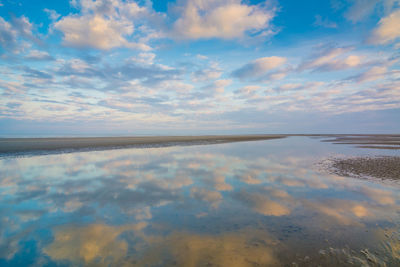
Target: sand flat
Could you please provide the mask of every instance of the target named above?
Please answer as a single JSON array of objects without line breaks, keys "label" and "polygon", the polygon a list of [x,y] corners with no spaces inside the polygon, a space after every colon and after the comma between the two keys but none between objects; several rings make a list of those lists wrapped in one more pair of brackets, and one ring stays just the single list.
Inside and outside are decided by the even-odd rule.
[{"label": "sand flat", "polygon": [[400,135],[392,134],[353,134],[355,135],[347,134],[340,134],[336,135],[321,135],[318,137],[326,137],[330,139],[322,140],[324,142],[330,142],[334,144],[340,144],[355,145],[360,148],[386,149],[400,149]]},{"label": "sand flat", "polygon": [[330,167],[329,167],[332,172],[339,175],[359,178],[370,177],[384,179],[396,180],[400,180],[400,157],[396,156],[379,156],[375,157],[365,157],[343,158],[337,158],[333,159]]},{"label": "sand flat", "polygon": [[7,155],[17,153],[15,154],[33,153],[38,152],[70,150],[82,150],[95,149],[97,150],[115,148],[120,148],[134,146],[166,146],[171,145],[219,143],[264,140],[282,138],[286,137],[286,135],[209,135],[205,136],[153,136],[131,137],[83,137],[75,138],[0,138],[0,154]]}]

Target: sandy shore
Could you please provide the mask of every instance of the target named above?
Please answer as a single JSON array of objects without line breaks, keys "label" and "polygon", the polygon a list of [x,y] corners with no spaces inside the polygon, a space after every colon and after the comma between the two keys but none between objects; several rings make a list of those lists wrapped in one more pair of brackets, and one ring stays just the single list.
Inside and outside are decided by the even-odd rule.
[{"label": "sandy shore", "polygon": [[358,147],[363,148],[386,149],[400,149],[400,135],[327,135],[321,135],[321,137],[326,137],[330,138],[322,142],[331,142],[335,144],[346,144],[355,145]]},{"label": "sandy shore", "polygon": [[109,149],[113,148],[159,146],[181,145],[200,144],[209,144],[233,142],[248,141],[264,140],[282,138],[287,137],[284,135],[211,135],[207,136],[163,136],[131,137],[104,137],[82,138],[0,138],[0,155],[21,154],[28,154],[52,152],[58,151],[93,150]]},{"label": "sandy shore", "polygon": [[338,159],[333,159],[332,164],[328,167],[331,172],[337,174],[341,176],[347,176],[359,178],[368,178],[370,177],[383,179],[400,180],[400,157],[392,156],[382,156],[380,157],[361,157]]}]

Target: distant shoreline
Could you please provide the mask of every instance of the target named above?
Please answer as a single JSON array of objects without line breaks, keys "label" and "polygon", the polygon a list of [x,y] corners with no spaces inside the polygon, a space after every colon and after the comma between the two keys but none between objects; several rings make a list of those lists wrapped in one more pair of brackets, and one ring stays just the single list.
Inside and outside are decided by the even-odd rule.
[{"label": "distant shoreline", "polygon": [[132,137],[96,137],[42,138],[0,138],[0,156],[32,154],[46,154],[46,152],[55,152],[59,151],[62,153],[66,151],[68,152],[109,149],[136,147],[154,147],[178,145],[205,144],[213,144],[233,142],[266,140],[284,138],[288,135],[218,135],[196,136],[154,136]]},{"label": "distant shoreline", "polygon": [[385,149],[400,149],[400,135],[392,134],[253,134],[246,135],[213,135],[191,136],[143,136],[121,137],[62,137],[40,138],[0,138],[0,157],[9,156],[37,155],[86,151],[93,151],[114,149],[129,148],[163,147],[181,145],[198,145],[228,143],[232,142],[255,141],[277,139],[295,136],[301,136],[321,139],[322,142],[330,142],[334,144],[354,145],[360,148]]}]

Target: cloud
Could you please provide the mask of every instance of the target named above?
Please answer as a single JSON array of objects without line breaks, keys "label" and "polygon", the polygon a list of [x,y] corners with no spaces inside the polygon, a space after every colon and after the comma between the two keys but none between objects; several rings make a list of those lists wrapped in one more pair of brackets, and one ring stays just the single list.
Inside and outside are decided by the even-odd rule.
[{"label": "cloud", "polygon": [[247,85],[249,86],[245,86],[235,91],[235,94],[240,95],[242,97],[250,97],[255,96],[257,92],[261,89],[261,87],[257,85]]},{"label": "cloud", "polygon": [[54,59],[48,52],[44,51],[36,50],[34,49],[29,51],[28,55],[25,56],[25,59],[32,60],[52,60]]},{"label": "cloud", "polygon": [[298,70],[303,71],[309,69],[316,71],[334,71],[341,70],[358,67],[363,63],[362,61],[363,57],[356,55],[348,55],[347,53],[353,49],[349,47],[344,47],[332,48],[328,47],[328,48],[322,50],[312,56],[311,59],[303,61],[298,67]]},{"label": "cloud", "polygon": [[229,86],[232,82],[232,80],[228,79],[219,79],[221,80],[217,80],[201,88],[202,90],[194,95],[199,98],[204,98],[211,97],[216,95],[221,94],[225,91],[225,87]]},{"label": "cloud", "polygon": [[65,45],[75,47],[89,47],[106,50],[117,47],[123,47],[136,48],[144,50],[150,50],[150,47],[144,44],[131,43],[126,40],[124,36],[133,34],[133,24],[127,22],[107,19],[97,15],[92,16],[74,17],[66,17],[55,23],[55,28],[63,32],[64,36],[63,40]]},{"label": "cloud", "polygon": [[373,44],[385,44],[390,43],[394,41],[400,37],[400,9],[398,9],[387,16],[381,19],[378,24],[378,27],[373,30],[372,34],[369,39],[369,42]]},{"label": "cloud", "polygon": [[337,10],[344,6],[349,6],[349,7],[344,14],[344,17],[354,23],[357,23],[365,19],[376,11],[379,15],[383,14],[386,15],[393,11],[392,10],[396,8],[400,2],[399,0],[346,0],[347,3],[341,3],[336,0],[336,4]]},{"label": "cloud", "polygon": [[353,22],[354,23],[358,22],[362,20],[369,15],[374,11],[375,7],[379,2],[381,0],[351,0],[352,4],[348,10],[344,13],[345,18]]},{"label": "cloud", "polygon": [[388,71],[386,66],[374,66],[365,72],[361,73],[361,74],[354,77],[353,78],[358,82],[363,83],[361,82],[373,81],[384,78]]},{"label": "cloud", "polygon": [[54,10],[49,9],[46,8],[42,10],[47,14],[48,14],[49,18],[54,21],[58,19],[61,15],[59,14]]},{"label": "cloud", "polygon": [[175,8],[181,12],[181,16],[176,20],[173,26],[173,37],[180,39],[204,39],[215,38],[230,39],[243,37],[246,33],[261,34],[269,30],[269,24],[274,16],[274,9],[269,9],[263,5],[249,5],[245,4],[240,0],[221,0],[217,1],[205,0],[184,0],[179,2]]},{"label": "cloud", "polygon": [[156,54],[147,52],[142,52],[144,53],[139,53],[137,57],[132,57],[131,60],[138,63],[146,65],[152,65],[154,62],[155,57],[156,59]]},{"label": "cloud", "polygon": [[289,83],[283,84],[274,88],[273,90],[280,93],[293,91],[306,90],[311,91],[316,90],[321,87],[325,85],[325,83],[323,82],[309,82],[305,83]]},{"label": "cloud", "polygon": [[14,53],[19,52],[21,45],[18,41],[21,39],[27,39],[33,41],[37,43],[42,43],[32,34],[33,26],[25,16],[18,17],[20,18],[14,17],[11,18],[11,23],[6,21],[0,16],[0,46],[4,49],[10,51]]},{"label": "cloud", "polygon": [[13,109],[19,108],[22,104],[17,102],[8,102],[6,105],[8,108]]},{"label": "cloud", "polygon": [[52,79],[53,77],[52,75],[46,72],[35,69],[30,68],[30,67],[25,66],[21,68],[25,73],[24,76],[32,78],[45,79]]},{"label": "cloud", "polygon": [[237,78],[244,79],[252,78],[261,76],[274,69],[282,65],[286,62],[286,58],[282,57],[273,56],[271,57],[267,57],[259,58],[251,62],[232,72],[232,76]]},{"label": "cloud", "polygon": [[60,62],[61,64],[55,69],[55,73],[61,76],[69,77],[73,76],[77,76],[85,78],[98,79],[102,81],[102,86],[93,88],[104,90],[111,89],[116,91],[131,90],[134,88],[143,88],[143,86],[152,86],[157,85],[165,81],[172,81],[181,75],[181,70],[175,69],[164,65],[152,63],[153,57],[151,53],[146,53],[134,58],[129,58],[120,64],[110,65],[91,64],[82,60],[77,58]]},{"label": "cloud", "polygon": [[214,80],[219,78],[222,74],[222,70],[219,68],[217,63],[211,63],[209,67],[208,68],[200,69],[192,73],[192,78],[193,82],[200,82]]},{"label": "cloud", "polygon": [[62,32],[64,44],[68,46],[80,48],[93,48],[103,50],[108,50],[113,48],[122,47],[132,48],[146,51],[151,50],[151,47],[144,43],[128,41],[127,38],[131,36],[134,32],[134,25],[133,20],[138,17],[147,10],[139,6],[133,2],[111,1],[106,0],[100,1],[94,1],[82,0],[77,4],[81,9],[81,14],[73,14],[66,16],[54,23],[54,28]]},{"label": "cloud", "polygon": [[16,45],[16,35],[17,35],[16,31],[12,28],[11,24],[6,21],[1,17],[0,18],[0,44],[3,49],[14,49]]}]

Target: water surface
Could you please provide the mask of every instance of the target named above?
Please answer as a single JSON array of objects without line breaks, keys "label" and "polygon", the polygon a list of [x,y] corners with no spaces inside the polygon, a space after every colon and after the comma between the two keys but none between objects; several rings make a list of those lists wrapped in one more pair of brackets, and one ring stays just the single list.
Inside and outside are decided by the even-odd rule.
[{"label": "water surface", "polygon": [[380,265],[395,266],[400,264],[399,226],[400,222],[400,195],[397,184],[349,178],[327,173],[317,163],[332,156],[361,155],[398,155],[397,151],[355,148],[347,145],[335,145],[307,137],[290,137],[285,139],[195,146],[177,146],[161,148],[139,148],[20,157],[0,158],[0,266],[7,266],[261,266],[295,266]]}]

